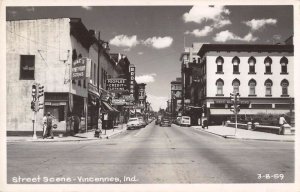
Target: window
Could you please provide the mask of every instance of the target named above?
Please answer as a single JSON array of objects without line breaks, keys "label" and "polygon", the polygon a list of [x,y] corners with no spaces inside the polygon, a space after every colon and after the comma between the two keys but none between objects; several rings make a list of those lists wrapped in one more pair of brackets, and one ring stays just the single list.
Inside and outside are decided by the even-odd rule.
[{"label": "window", "polygon": [[255,89],[256,85],[256,81],[253,79],[251,79],[248,84],[249,86],[249,96],[256,96]]},{"label": "window", "polygon": [[268,78],[265,82],[266,92],[266,96],[272,96],[272,86],[273,84],[271,80],[269,79]]},{"label": "window", "polygon": [[81,86],[81,80],[79,78],[78,82],[78,86],[82,87]]},{"label": "window", "polygon": [[219,96],[223,96],[223,91],[224,81],[222,79],[218,79],[216,82],[217,90],[217,94],[215,95]]},{"label": "window", "polygon": [[234,79],[232,83],[233,89],[233,93],[239,93],[239,91],[240,81],[238,79]]},{"label": "window", "polygon": [[272,60],[270,57],[266,57],[264,61],[265,67],[265,74],[272,74],[271,70]]},{"label": "window", "polygon": [[288,90],[289,82],[285,79],[281,81],[282,93],[281,97],[282,96],[288,96]]},{"label": "window", "polygon": [[232,60],[233,68],[233,74],[239,74],[239,69],[240,59],[239,58],[235,56]]},{"label": "window", "polygon": [[35,64],[35,56],[33,55],[21,55],[20,60],[20,79],[23,80],[34,80]]},{"label": "window", "polygon": [[286,57],[282,57],[284,58],[281,58],[280,62],[281,66],[281,74],[288,74],[287,69],[288,59]]},{"label": "window", "polygon": [[249,69],[249,74],[255,74],[255,69],[256,59],[252,56],[248,59]]},{"label": "window", "polygon": [[223,73],[223,67],[224,59],[223,58],[219,56],[219,58],[218,56],[216,60],[217,68],[217,73]]}]

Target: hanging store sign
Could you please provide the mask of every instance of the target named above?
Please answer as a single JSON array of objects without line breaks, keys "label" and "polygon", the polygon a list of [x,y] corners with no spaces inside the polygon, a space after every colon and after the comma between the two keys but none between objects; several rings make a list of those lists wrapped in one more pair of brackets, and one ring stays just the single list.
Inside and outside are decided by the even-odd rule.
[{"label": "hanging store sign", "polygon": [[88,62],[91,61],[90,59],[86,58],[78,58],[80,59],[76,59],[72,64],[72,78],[71,76],[72,80],[86,79],[84,78],[86,78]]},{"label": "hanging store sign", "polygon": [[98,91],[98,88],[94,85],[90,83],[88,83],[88,90],[89,92],[94,94],[95,95],[99,96],[100,98],[100,95]]},{"label": "hanging store sign", "polygon": [[127,87],[126,86],[126,79],[118,78],[113,78],[111,79],[107,79],[106,82],[106,89],[110,91],[116,90],[125,91]]}]

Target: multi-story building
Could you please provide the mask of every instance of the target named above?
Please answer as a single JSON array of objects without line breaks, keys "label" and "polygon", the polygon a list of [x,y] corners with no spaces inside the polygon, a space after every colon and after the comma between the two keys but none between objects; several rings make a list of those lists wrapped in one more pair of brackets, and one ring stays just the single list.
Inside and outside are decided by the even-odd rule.
[{"label": "multi-story building", "polygon": [[171,112],[173,117],[174,117],[178,116],[178,112],[179,112],[182,106],[181,107],[182,97],[182,82],[181,78],[176,78],[176,80],[175,81],[171,81]]},{"label": "multi-story building", "polygon": [[240,94],[240,115],[252,115],[260,113],[287,113],[293,108],[294,94],[294,74],[294,61],[293,57],[294,51],[292,44],[261,45],[257,44],[204,44],[199,51],[197,55],[201,58],[199,65],[199,84],[198,95],[194,98],[196,103],[206,106],[207,110],[205,115],[209,117],[209,122],[213,124],[220,123],[233,114],[230,110],[231,101],[230,100],[230,93],[237,92]]},{"label": "multi-story building", "polygon": [[[7,40],[6,38],[7,65],[6,69],[7,79],[7,128],[7,132],[32,132],[32,119],[33,113],[30,108],[30,104],[32,100],[31,89],[33,83],[39,83],[44,86],[45,95],[41,99],[44,104],[44,108],[37,113],[37,122],[38,127],[42,127],[42,117],[47,112],[51,112],[58,126],[57,131],[68,133],[73,132],[77,132],[80,130],[73,130],[70,122],[71,116],[83,117],[85,129],[89,127],[97,126],[97,115],[93,118],[94,113],[98,114],[99,108],[101,88],[105,87],[105,78],[117,76],[117,70],[105,46],[96,39],[94,34],[87,30],[80,19],[70,18],[60,18],[58,19],[46,19],[30,20],[6,21]],[[79,58],[86,58],[87,63],[85,77],[77,80],[71,79],[72,63]]]},{"label": "multi-story building", "polygon": [[145,113],[144,112],[146,108],[146,99],[147,97],[145,89],[146,84],[144,83],[139,83],[138,85],[137,83],[138,89],[138,95],[139,93],[138,102],[138,109],[141,113]]}]

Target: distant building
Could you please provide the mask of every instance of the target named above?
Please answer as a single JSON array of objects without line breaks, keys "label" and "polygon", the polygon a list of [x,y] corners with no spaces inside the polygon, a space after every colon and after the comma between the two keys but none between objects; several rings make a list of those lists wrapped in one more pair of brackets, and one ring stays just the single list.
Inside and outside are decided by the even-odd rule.
[{"label": "distant building", "polygon": [[176,80],[171,82],[171,95],[170,108],[171,112],[174,117],[178,116],[178,113],[181,109],[182,105],[181,106],[182,98],[182,82],[181,78],[176,78]]}]

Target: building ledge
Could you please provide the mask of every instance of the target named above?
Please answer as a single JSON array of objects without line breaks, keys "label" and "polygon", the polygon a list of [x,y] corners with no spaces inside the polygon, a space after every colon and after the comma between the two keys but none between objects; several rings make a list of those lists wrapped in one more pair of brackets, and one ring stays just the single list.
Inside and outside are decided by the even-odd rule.
[{"label": "building ledge", "polygon": [[256,72],[248,72],[248,74],[256,74]]},{"label": "building ledge", "polygon": [[273,73],[272,72],[268,73],[265,72],[264,74],[267,75],[272,75]]},{"label": "building ledge", "polygon": [[267,97],[272,97],[272,95],[264,95]]},{"label": "building ledge", "polygon": [[216,94],[216,96],[224,96],[224,94]]},{"label": "building ledge", "polygon": [[233,74],[240,74],[240,72],[233,72]]},{"label": "building ledge", "polygon": [[282,72],[279,74],[284,75],[288,75],[289,73],[288,72],[284,73]]},{"label": "building ledge", "polygon": [[289,95],[281,95],[281,97],[289,97]]},{"label": "building ledge", "polygon": [[216,74],[224,74],[224,72],[216,72]]},{"label": "building ledge", "polygon": [[254,94],[256,95],[248,95],[248,97],[256,97],[258,95]]}]

